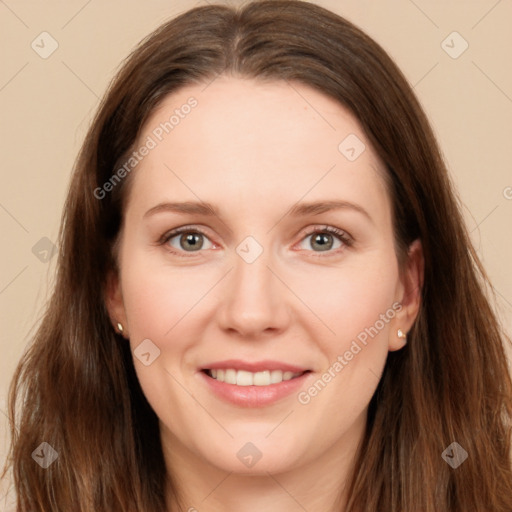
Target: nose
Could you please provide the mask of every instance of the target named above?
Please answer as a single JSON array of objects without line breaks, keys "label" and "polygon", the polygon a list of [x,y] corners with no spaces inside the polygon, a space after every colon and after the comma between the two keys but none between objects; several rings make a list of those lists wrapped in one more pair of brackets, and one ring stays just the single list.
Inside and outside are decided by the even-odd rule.
[{"label": "nose", "polygon": [[238,333],[241,337],[254,339],[273,333],[274,335],[285,330],[290,322],[290,305],[286,287],[269,268],[271,262],[267,251],[264,251],[255,262],[249,263],[237,254],[234,254],[234,267],[227,277],[223,292],[223,296],[217,312],[217,316],[220,327],[224,330]]}]

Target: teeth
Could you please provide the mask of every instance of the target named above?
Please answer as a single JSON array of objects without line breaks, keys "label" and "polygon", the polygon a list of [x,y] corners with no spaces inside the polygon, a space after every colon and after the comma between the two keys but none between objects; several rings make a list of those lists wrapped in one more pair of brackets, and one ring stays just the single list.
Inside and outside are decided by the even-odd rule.
[{"label": "teeth", "polygon": [[212,370],[208,370],[208,374],[213,378],[219,381],[240,386],[249,386],[253,385],[260,386],[266,386],[286,381],[299,376],[302,375],[302,372],[294,373],[289,371],[273,370],[267,370],[254,373],[242,370],[226,369],[214,369]]}]

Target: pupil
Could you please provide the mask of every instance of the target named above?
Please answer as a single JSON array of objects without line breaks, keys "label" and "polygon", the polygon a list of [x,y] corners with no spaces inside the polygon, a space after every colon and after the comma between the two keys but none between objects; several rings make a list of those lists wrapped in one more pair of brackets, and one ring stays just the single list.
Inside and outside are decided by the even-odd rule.
[{"label": "pupil", "polygon": [[320,250],[327,250],[331,248],[332,246],[332,236],[327,234],[317,234],[314,238],[314,242],[315,244],[319,244]]},{"label": "pupil", "polygon": [[183,235],[182,234],[181,241],[186,243],[182,244],[183,248],[187,250],[187,244],[191,244],[188,246],[194,249],[201,248],[203,244],[201,240],[198,241],[198,238],[202,235],[190,233],[188,234]]}]

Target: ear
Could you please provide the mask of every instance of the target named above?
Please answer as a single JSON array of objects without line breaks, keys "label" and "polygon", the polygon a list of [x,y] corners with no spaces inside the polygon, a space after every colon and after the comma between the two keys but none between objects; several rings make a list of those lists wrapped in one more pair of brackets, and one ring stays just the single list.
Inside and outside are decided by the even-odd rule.
[{"label": "ear", "polygon": [[398,292],[397,301],[401,304],[401,308],[395,316],[392,330],[389,341],[389,350],[393,351],[401,349],[407,342],[406,338],[399,337],[398,332],[399,328],[406,335],[412,327],[421,307],[421,300],[424,278],[424,256],[421,242],[418,238],[409,246],[405,268],[401,271],[400,284],[398,288]]},{"label": "ear", "polygon": [[[128,336],[128,329],[127,320],[119,277],[117,272],[113,271],[108,271],[104,294],[105,304],[112,324],[115,331],[127,338]],[[118,326],[119,322],[122,326],[123,331],[121,332]]]}]

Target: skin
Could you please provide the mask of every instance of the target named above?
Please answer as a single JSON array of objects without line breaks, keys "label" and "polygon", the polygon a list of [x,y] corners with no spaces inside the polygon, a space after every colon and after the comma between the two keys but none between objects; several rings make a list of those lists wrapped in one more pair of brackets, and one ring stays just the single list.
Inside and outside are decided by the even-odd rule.
[{"label": "skin", "polygon": [[[182,494],[184,510],[194,507],[200,511],[334,511],[336,500],[344,501],[343,487],[364,431],[368,404],[379,382],[388,351],[400,350],[407,341],[397,336],[398,327],[407,333],[418,314],[423,267],[421,244],[417,241],[411,246],[405,268],[399,269],[393,240],[391,202],[383,180],[384,169],[355,117],[340,104],[303,84],[272,83],[222,76],[208,86],[191,85],[167,97],[147,122],[139,138],[141,142],[193,95],[199,103],[136,167],[124,217],[119,248],[120,276],[110,276],[106,299],[113,326],[121,322],[132,349],[148,338],[160,349],[160,356],[148,367],[134,357],[135,368],[144,393],[159,418],[165,461]],[[312,369],[302,390],[307,390],[350,346],[357,335],[372,325],[397,302],[403,307],[307,405],[300,404],[295,393],[269,406],[250,409],[223,402],[206,387],[197,371],[208,362],[235,358],[249,361],[272,359]],[[201,200],[218,207],[219,217],[163,211],[145,217],[145,213],[159,203]],[[369,217],[349,207],[295,218],[286,213],[298,202],[341,200],[360,205]],[[204,229],[203,247],[195,251],[177,235],[167,243],[157,244],[162,235],[182,225]],[[310,228],[334,226],[348,234],[353,244],[347,245],[327,233],[330,250],[321,251]],[[347,134],[355,134],[367,147],[352,163],[337,148]],[[263,253],[250,265],[236,253],[236,247],[249,235],[263,247]],[[263,454],[251,469],[242,464],[236,454],[249,441]],[[168,510],[178,510],[170,498]],[[183,257],[170,253],[179,250]]]}]

